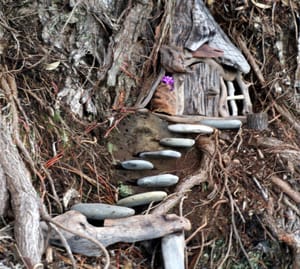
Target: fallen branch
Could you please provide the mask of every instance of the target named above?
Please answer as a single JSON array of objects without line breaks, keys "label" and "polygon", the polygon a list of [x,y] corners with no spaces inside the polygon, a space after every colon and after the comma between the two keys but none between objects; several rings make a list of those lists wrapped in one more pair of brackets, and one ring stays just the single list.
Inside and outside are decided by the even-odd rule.
[{"label": "fallen branch", "polygon": [[[118,242],[134,242],[152,239],[162,237],[168,234],[185,230],[191,230],[191,223],[186,219],[173,214],[167,215],[138,215],[126,218],[105,220],[104,227],[95,227],[88,223],[86,217],[77,211],[69,211],[64,214],[58,216],[50,221],[55,224],[60,228],[72,251],[72,252],[82,254],[88,256],[98,256],[103,253],[99,250],[99,244],[96,244],[95,240],[105,247]],[[62,245],[59,236],[54,231],[50,231],[49,242],[55,245]],[[46,226],[44,232],[48,231]],[[95,241],[89,239],[91,238]]]}]

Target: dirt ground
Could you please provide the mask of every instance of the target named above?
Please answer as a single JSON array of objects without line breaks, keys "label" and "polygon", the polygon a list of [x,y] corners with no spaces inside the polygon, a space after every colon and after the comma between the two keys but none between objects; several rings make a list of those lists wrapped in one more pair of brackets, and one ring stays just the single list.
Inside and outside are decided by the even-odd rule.
[{"label": "dirt ground", "polygon": [[[235,268],[299,268],[297,238],[300,222],[299,204],[282,185],[274,183],[273,175],[289,184],[299,198],[300,161],[300,132],[297,128],[300,112],[300,91],[294,84],[297,79],[297,42],[299,22],[296,1],[262,1],[260,5],[255,1],[207,1],[212,14],[232,40],[237,40],[237,36],[242,36],[259,70],[252,70],[244,79],[251,84],[250,92],[255,112],[264,112],[268,113],[269,127],[264,131],[253,130],[244,125],[240,130],[218,131],[211,136],[217,150],[212,159],[214,167],[207,182],[195,187],[187,194],[180,207],[173,208],[173,212],[183,215],[192,222],[192,230],[186,233],[187,243],[186,254],[189,268]],[[118,162],[134,158],[141,151],[163,149],[158,142],[160,138],[172,136],[167,129],[168,122],[148,112],[136,112],[126,108],[113,112],[119,120],[116,125],[109,127],[109,118],[94,118],[87,114],[80,118],[74,115],[66,105],[51,113],[58,90],[62,88],[66,75],[59,70],[45,71],[38,62],[44,54],[44,48],[49,48],[40,40],[41,28],[37,16],[24,16],[17,20],[21,13],[28,12],[27,8],[21,9],[22,1],[4,1],[3,17],[0,24],[14,33],[0,46],[5,47],[6,56],[1,56],[2,66],[14,75],[18,86],[20,134],[34,161],[48,170],[54,182],[49,181],[40,169],[42,177],[33,176],[33,184],[51,216],[56,216],[68,210],[76,202],[100,202],[114,204],[128,185],[135,192],[142,192],[142,188],[135,186],[135,180],[140,177],[164,172],[178,175],[181,179],[195,172],[201,163],[202,154],[196,147],[180,150],[183,158],[172,160],[154,160],[155,170],[147,172],[129,172],[118,168]],[[111,268],[162,268],[160,239],[147,242],[114,244],[108,248],[111,259]],[[0,267],[23,268],[12,233],[13,216],[11,212],[0,221]],[[71,262],[63,248],[50,247],[43,259],[48,268],[71,268]],[[74,255],[79,268],[96,268],[103,263],[103,257],[91,258]],[[262,142],[270,138],[278,139],[271,146],[267,146]],[[0,95],[2,112],[6,109],[4,97]],[[140,206],[136,213],[143,213],[149,208]],[[161,188],[170,195],[175,188]],[[14,36],[19,40],[19,49],[14,46]],[[57,54],[51,53],[49,60],[54,61]],[[24,58],[31,64],[24,66]],[[185,135],[196,139],[198,135]]]}]

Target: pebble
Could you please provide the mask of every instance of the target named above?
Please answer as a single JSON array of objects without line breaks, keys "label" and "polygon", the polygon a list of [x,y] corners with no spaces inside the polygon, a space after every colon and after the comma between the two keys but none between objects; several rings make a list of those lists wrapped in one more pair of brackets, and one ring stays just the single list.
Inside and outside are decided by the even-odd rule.
[{"label": "pebble", "polygon": [[130,170],[144,170],[153,169],[154,167],[154,166],[151,162],[143,160],[127,160],[129,161],[124,161],[119,164],[125,169]]},{"label": "pebble", "polygon": [[202,124],[204,124],[215,128],[222,129],[238,129],[241,127],[242,123],[240,120],[234,119],[204,119],[199,122]]},{"label": "pebble", "polygon": [[157,202],[163,200],[167,195],[167,193],[162,191],[154,191],[150,192],[147,192],[134,195],[127,197],[122,199],[117,202],[117,205],[131,207],[149,204],[149,203],[153,202]]},{"label": "pebble", "polygon": [[200,124],[173,124],[168,126],[168,130],[172,132],[185,133],[196,133],[209,134],[214,132],[212,131],[214,131],[212,127]]},{"label": "pebble", "polygon": [[138,178],[137,185],[145,187],[166,187],[174,185],[178,182],[179,178],[178,176],[171,174],[162,174],[160,175],[144,177],[139,179]]},{"label": "pebble", "polygon": [[171,150],[161,150],[159,151],[148,151],[139,153],[138,156],[142,158],[155,158],[164,157],[175,158],[179,158],[181,157],[181,153],[177,151]]},{"label": "pebble", "polygon": [[164,138],[160,140],[160,144],[165,146],[178,147],[190,147],[194,145],[195,144],[195,140],[194,139],[184,138]]},{"label": "pebble", "polygon": [[100,220],[107,219],[111,219],[127,217],[131,216],[135,214],[135,210],[134,209],[121,206],[118,206],[100,203],[79,203],[71,207],[71,210],[75,210],[78,211],[84,215],[89,219]]}]

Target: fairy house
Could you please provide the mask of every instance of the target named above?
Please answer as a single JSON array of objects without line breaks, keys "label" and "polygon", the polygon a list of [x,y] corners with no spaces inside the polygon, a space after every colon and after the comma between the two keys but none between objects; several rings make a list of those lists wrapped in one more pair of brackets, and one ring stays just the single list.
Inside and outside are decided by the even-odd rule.
[{"label": "fairy house", "polygon": [[204,4],[201,0],[189,1],[179,0],[176,4],[170,37],[169,38],[169,44],[163,45],[160,50],[160,57],[164,78],[169,78],[169,82],[163,81],[157,87],[151,102],[151,109],[156,112],[159,112],[171,115],[198,115],[220,117],[224,117],[242,115],[248,114],[252,112],[252,106],[248,90],[248,86],[243,80],[242,75],[250,72],[250,67],[247,61],[241,52],[235,46],[216,22]]}]

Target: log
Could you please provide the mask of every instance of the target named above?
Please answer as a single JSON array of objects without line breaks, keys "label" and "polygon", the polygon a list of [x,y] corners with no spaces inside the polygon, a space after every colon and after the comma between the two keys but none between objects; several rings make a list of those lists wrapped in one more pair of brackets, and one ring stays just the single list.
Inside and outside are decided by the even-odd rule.
[{"label": "log", "polygon": [[[88,256],[98,256],[102,254],[98,247],[96,245],[85,238],[76,235],[76,232],[92,237],[101,242],[104,246],[108,246],[118,242],[134,242],[162,237],[169,234],[191,229],[191,224],[186,218],[180,217],[173,214],[167,215],[139,215],[126,218],[105,220],[104,227],[95,227],[88,223],[86,217],[77,211],[69,211],[52,219],[70,230],[74,230],[74,234],[61,229],[60,230],[65,237],[72,251],[72,252],[82,254]],[[50,231],[49,238],[50,238],[49,242],[52,244],[61,246],[60,238],[54,231]],[[44,234],[46,237],[48,231],[47,226],[43,222]]]}]

